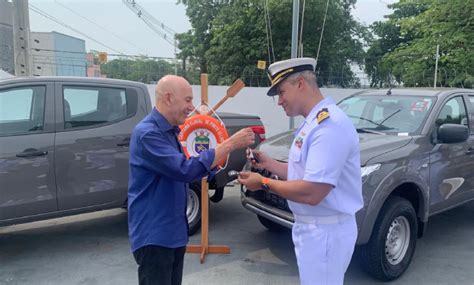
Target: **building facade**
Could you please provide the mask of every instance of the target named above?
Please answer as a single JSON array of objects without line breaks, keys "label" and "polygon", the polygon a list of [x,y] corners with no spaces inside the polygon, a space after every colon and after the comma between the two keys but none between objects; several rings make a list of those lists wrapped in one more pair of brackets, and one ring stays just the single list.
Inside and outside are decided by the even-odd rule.
[{"label": "building facade", "polygon": [[[31,32],[29,39],[30,40],[31,72],[33,76],[87,76],[87,63],[86,56],[85,41],[68,35],[53,31],[54,32]],[[11,74],[15,74],[15,64],[13,20],[13,6],[11,1],[4,0],[0,0],[0,69],[1,69]]]},{"label": "building facade", "polygon": [[85,45],[85,41],[81,39],[53,31],[54,32],[31,32],[31,41],[33,64],[33,75],[40,76],[87,76],[87,65]]},{"label": "building facade", "polygon": [[99,64],[96,64],[96,59],[93,53],[89,53],[86,55],[87,63],[87,77],[97,77],[106,78],[106,76],[105,74],[101,74],[101,69]]}]

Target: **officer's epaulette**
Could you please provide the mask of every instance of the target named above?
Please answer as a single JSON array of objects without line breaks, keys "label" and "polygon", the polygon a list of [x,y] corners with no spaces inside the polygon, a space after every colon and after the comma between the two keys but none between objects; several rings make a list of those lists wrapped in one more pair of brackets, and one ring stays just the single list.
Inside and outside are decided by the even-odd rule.
[{"label": "officer's epaulette", "polygon": [[330,117],[330,116],[329,112],[327,108],[323,108],[317,113],[316,117],[318,125],[319,124],[325,120]]}]

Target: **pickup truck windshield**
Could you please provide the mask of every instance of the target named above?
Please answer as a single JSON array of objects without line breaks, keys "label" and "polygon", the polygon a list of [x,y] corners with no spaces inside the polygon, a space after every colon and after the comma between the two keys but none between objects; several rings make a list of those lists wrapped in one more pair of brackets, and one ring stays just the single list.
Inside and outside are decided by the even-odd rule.
[{"label": "pickup truck windshield", "polygon": [[392,95],[378,96],[355,96],[344,99],[338,105],[351,119],[357,130],[363,132],[372,132],[395,135],[413,135],[418,134],[421,130],[422,125],[430,111],[435,99],[432,97],[410,96],[396,96]]}]

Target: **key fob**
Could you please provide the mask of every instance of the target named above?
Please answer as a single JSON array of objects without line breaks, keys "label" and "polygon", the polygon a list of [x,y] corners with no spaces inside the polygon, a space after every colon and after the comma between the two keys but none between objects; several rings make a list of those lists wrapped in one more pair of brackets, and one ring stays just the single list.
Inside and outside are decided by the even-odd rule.
[{"label": "key fob", "polygon": [[230,177],[233,180],[238,178],[239,174],[239,172],[234,170],[232,170],[228,172],[229,179]]},{"label": "key fob", "polygon": [[249,147],[248,150],[248,157],[252,163],[259,163],[258,159],[257,159],[253,153],[253,152]]}]

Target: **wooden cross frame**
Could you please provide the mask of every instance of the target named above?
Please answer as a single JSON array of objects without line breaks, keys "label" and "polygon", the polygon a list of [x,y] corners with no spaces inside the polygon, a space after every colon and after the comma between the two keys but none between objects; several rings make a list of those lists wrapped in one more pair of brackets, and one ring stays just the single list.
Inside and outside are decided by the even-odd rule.
[{"label": "wooden cross frame", "polygon": [[[200,264],[204,263],[205,255],[208,254],[230,254],[230,247],[223,245],[218,245],[210,246],[208,234],[209,226],[209,196],[209,186],[207,178],[203,178],[201,182],[201,244],[197,245],[188,245],[185,252],[192,253],[196,253],[200,254]],[[226,99],[233,97],[245,86],[241,80],[237,80],[227,91],[226,96],[213,108],[215,110],[224,103]],[[201,74],[201,105],[208,105],[208,74]]]}]

